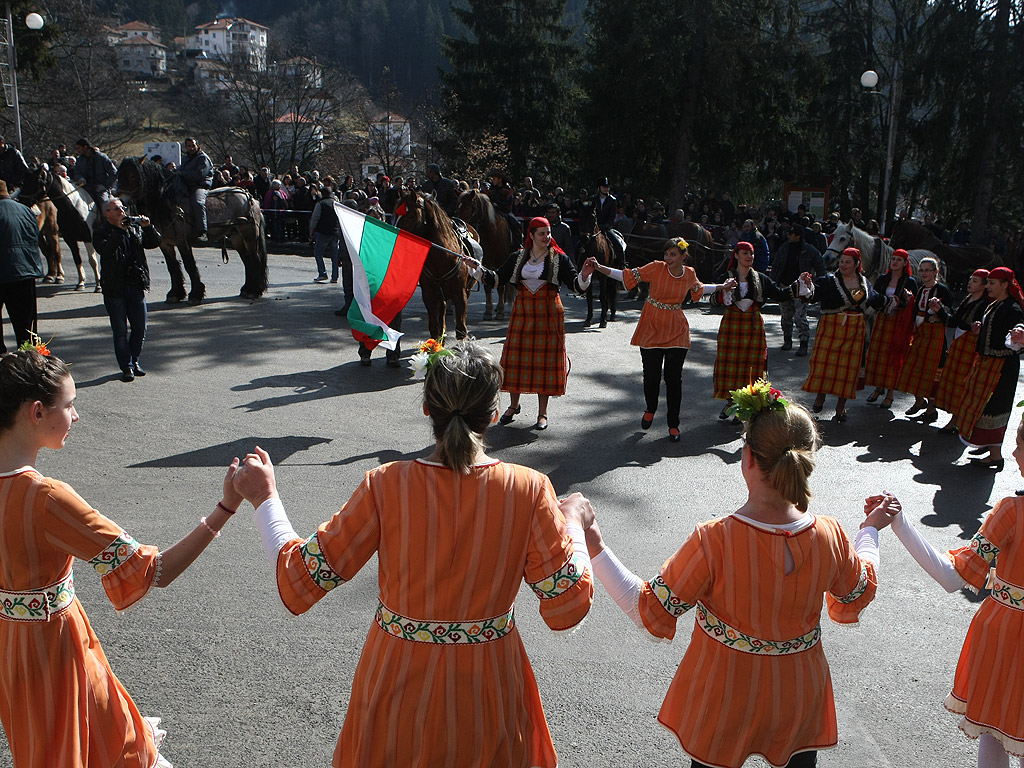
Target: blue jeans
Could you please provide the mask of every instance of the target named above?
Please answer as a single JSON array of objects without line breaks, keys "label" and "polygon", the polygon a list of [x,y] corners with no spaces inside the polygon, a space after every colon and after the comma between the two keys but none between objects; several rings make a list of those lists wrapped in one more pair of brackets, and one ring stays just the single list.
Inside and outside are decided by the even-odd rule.
[{"label": "blue jeans", "polygon": [[340,243],[338,235],[329,235],[321,233],[316,233],[315,237],[314,252],[314,257],[316,264],[319,278],[327,275],[324,259],[325,250],[331,261],[332,267],[331,276],[331,280],[337,282],[339,275],[339,247]]},{"label": "blue jeans", "polygon": [[147,321],[147,307],[145,299],[145,292],[141,285],[124,285],[121,297],[104,296],[104,304],[109,317],[114,341],[115,356],[119,367],[123,371],[138,362],[144,344]]}]

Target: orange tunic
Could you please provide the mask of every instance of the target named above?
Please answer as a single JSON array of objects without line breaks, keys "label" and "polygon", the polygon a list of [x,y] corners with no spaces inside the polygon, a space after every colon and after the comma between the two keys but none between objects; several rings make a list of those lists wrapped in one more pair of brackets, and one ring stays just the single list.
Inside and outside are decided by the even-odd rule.
[{"label": "orange tunic", "polygon": [[[664,261],[653,261],[639,268],[623,270],[623,283],[627,289],[632,290],[642,281],[650,284],[650,298],[645,302],[631,342],[632,345],[644,348],[690,348],[689,324],[681,307],[690,292],[695,302],[703,296],[704,286],[698,279],[693,268],[685,265],[683,273],[679,278],[672,275]],[[658,304],[671,305],[671,308],[659,307]]]},{"label": "orange tunic", "polygon": [[968,631],[956,670],[953,690],[944,703],[947,709],[963,716],[960,729],[974,739],[986,732],[997,739],[1009,754],[1024,758],[1024,668],[1019,661],[1021,639],[1024,635],[1024,498],[1010,497],[999,501],[968,546],[950,551],[949,555],[960,576],[975,590],[984,589],[994,564],[990,596],[981,603]]},{"label": "orange tunic", "polygon": [[[648,631],[658,637],[673,638],[678,616],[696,606],[697,617],[691,639],[657,719],[676,734],[687,754],[706,765],[739,768],[750,755],[760,754],[775,766],[784,766],[796,752],[833,747],[838,741],[830,672],[818,638],[823,593],[833,621],[855,624],[860,611],[873,599],[876,587],[874,565],[859,558],[836,519],[816,516],[811,526],[795,533],[762,529],[732,515],[700,525],[677,552],[663,565],[659,576],[643,585],[639,601],[640,614]],[[769,646],[800,649],[788,655],[768,655],[759,650]],[[791,552],[796,567],[788,575],[784,573],[786,546]]]},{"label": "orange tunic", "polygon": [[[525,467],[498,462],[473,468],[467,476],[420,460],[390,463],[371,471],[347,503],[307,541],[296,539],[283,546],[278,561],[278,587],[285,606],[296,615],[307,610],[331,589],[351,578],[376,551],[380,592],[376,625],[371,625],[355,675],[346,717],[332,761],[335,768],[403,765],[412,768],[497,766],[555,768],[557,760],[533,674],[517,628],[501,636],[506,623],[493,620],[508,615],[524,577],[540,597],[540,614],[551,629],[568,629],[583,620],[593,599],[593,583],[589,569],[579,569],[549,478]],[[463,640],[448,645],[444,623],[461,622]]]},{"label": "orange tunic", "polygon": [[16,768],[151,768],[159,758],[152,730],[112,671],[77,597],[52,612],[40,608],[36,600],[11,597],[10,592],[38,591],[70,576],[74,557],[87,561],[103,575],[102,583],[114,607],[121,611],[146,595],[156,574],[158,549],[137,544],[121,528],[88,505],[71,487],[29,469],[0,477],[0,589],[7,593],[0,605],[0,714]]}]

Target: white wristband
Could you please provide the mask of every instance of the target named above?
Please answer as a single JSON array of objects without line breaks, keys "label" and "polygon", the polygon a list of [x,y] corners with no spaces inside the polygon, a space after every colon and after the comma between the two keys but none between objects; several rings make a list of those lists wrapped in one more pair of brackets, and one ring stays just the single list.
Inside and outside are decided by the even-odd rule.
[{"label": "white wristband", "polygon": [[289,520],[282,502],[278,497],[272,497],[263,502],[256,510],[255,518],[266,554],[272,566],[276,568],[279,553],[285,543],[298,537]]}]

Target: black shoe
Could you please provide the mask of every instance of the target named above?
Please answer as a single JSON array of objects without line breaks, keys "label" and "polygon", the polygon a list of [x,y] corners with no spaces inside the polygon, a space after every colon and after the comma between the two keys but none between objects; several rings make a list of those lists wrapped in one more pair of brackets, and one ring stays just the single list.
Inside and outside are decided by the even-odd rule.
[{"label": "black shoe", "polygon": [[131,366],[135,376],[139,377],[143,377],[146,375],[146,371],[141,367],[141,365],[137,362]]},{"label": "black shoe", "polygon": [[671,442],[676,443],[680,442],[681,437],[680,432],[678,428],[669,428],[669,438]]},{"label": "black shoe", "polygon": [[792,343],[792,339],[788,338],[785,339],[783,345],[779,348],[783,351],[791,350],[793,345]]},{"label": "black shoe", "polygon": [[363,367],[371,367],[371,359],[368,357],[360,357],[360,365]]},{"label": "black shoe", "polygon": [[521,411],[521,405],[512,410],[511,406],[503,413],[499,419],[499,424],[504,425],[510,424],[513,420],[515,415],[518,415]]},{"label": "black shoe", "polygon": [[983,468],[991,468],[993,471],[998,472],[1002,471],[1004,467],[1004,459],[1000,458],[995,461],[979,458],[970,458],[970,465]]},{"label": "black shoe", "polygon": [[210,242],[207,231],[203,231],[199,232],[194,241],[198,244],[209,244]]},{"label": "black shoe", "polygon": [[794,356],[803,357],[807,356],[808,352],[808,341],[802,340],[799,345],[799,347]]},{"label": "black shoe", "polygon": [[845,409],[841,411],[836,411],[836,412],[832,420],[838,423],[845,423],[847,420],[847,413]]},{"label": "black shoe", "polygon": [[135,380],[135,375],[130,367],[129,368],[123,369],[121,379],[124,382],[131,382]]},{"label": "black shoe", "polygon": [[534,430],[541,431],[548,429],[548,420],[546,415],[538,415],[537,420],[533,428]]},{"label": "black shoe", "polygon": [[925,411],[924,413],[916,417],[920,422],[925,423],[932,423],[938,420],[938,415],[937,411]]},{"label": "black shoe", "polygon": [[718,418],[723,421],[727,420],[729,418],[728,413],[729,403],[720,411]]},{"label": "black shoe", "polygon": [[396,357],[388,357],[386,360],[386,367],[397,368],[401,367],[400,359]]},{"label": "black shoe", "polygon": [[641,429],[646,430],[652,426],[655,414],[650,412],[645,412],[642,418],[641,423]]}]

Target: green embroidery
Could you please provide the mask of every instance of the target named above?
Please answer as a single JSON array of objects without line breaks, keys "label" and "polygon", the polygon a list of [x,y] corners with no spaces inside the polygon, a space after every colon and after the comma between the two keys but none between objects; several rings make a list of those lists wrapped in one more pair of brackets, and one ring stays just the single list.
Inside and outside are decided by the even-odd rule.
[{"label": "green embroidery", "polygon": [[697,623],[710,637],[735,650],[756,655],[789,655],[806,651],[818,643],[820,639],[820,625],[802,636],[784,641],[776,641],[757,638],[733,628],[716,617],[702,604],[697,605]]},{"label": "green embroidery", "polygon": [[999,553],[1001,549],[992,543],[979,531],[972,539],[970,543],[970,549],[981,557],[991,566]]},{"label": "green embroidery", "polygon": [[1024,588],[1005,582],[996,576],[993,580],[990,596],[995,600],[1007,606],[1015,609],[1024,611]]},{"label": "green embroidery", "polygon": [[139,550],[140,546],[127,532],[123,531],[98,555],[89,561],[90,565],[103,577],[121,565]]},{"label": "green embroidery", "polygon": [[639,268],[631,268],[630,272],[631,271],[635,280],[638,284],[643,282]]},{"label": "green embroidery", "polygon": [[75,595],[72,571],[64,580],[42,590],[14,592],[0,591],[0,618],[15,621],[47,621],[53,616],[67,608],[73,602]]},{"label": "green embroidery", "polygon": [[424,621],[406,618],[392,612],[380,602],[375,617],[376,624],[391,636],[406,640],[440,645],[463,644],[479,644],[496,640],[510,633],[514,626],[514,604],[505,615],[477,621],[447,622]]},{"label": "green embroidery", "polygon": [[665,310],[680,310],[683,308],[683,304],[676,304],[666,303],[647,297],[646,302],[657,308]]},{"label": "green embroidery", "polygon": [[542,580],[529,585],[540,599],[549,599],[557,597],[570,589],[583,575],[586,569],[580,567],[579,556],[574,552],[570,560],[552,575]]},{"label": "green embroidery", "polygon": [[674,595],[660,574],[648,582],[649,586],[653,593],[659,600],[667,612],[671,615],[677,618],[696,606],[687,603]]},{"label": "green embroidery", "polygon": [[859,580],[853,590],[848,594],[844,596],[835,598],[840,602],[845,604],[852,603],[864,594],[868,586],[868,573],[866,564],[862,562],[861,567]]},{"label": "green embroidery", "polygon": [[317,585],[326,592],[331,590],[346,581],[334,571],[328,562],[320,547],[317,534],[312,535],[301,548],[302,557],[306,570]]},{"label": "green embroidery", "polygon": [[51,614],[67,607],[73,600],[75,595],[73,575],[73,570],[66,579],[60,582],[54,587],[47,590],[46,595]]}]

